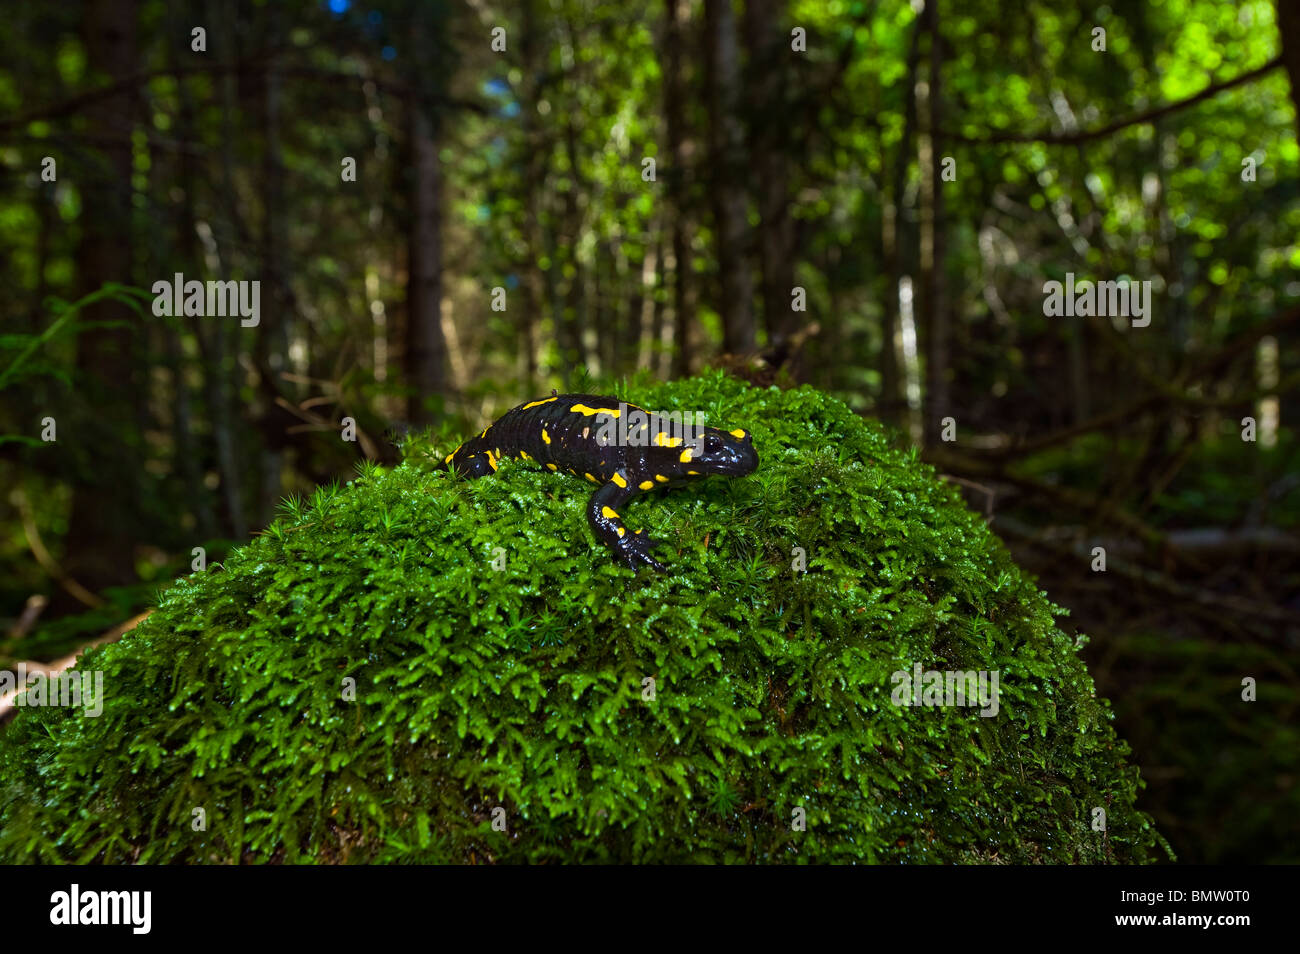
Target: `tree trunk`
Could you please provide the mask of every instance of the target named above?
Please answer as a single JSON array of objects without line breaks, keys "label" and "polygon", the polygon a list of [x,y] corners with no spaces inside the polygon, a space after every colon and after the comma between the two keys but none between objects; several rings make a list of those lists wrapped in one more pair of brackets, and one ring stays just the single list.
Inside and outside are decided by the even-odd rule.
[{"label": "tree trunk", "polygon": [[618,361],[620,373],[627,373],[639,366],[645,313],[646,296],[649,292],[645,279],[648,251],[643,244],[638,256],[628,257],[625,252],[619,251],[622,266],[620,278],[628,285],[626,317],[624,323],[626,331],[619,348]]},{"label": "tree trunk", "polygon": [[284,172],[280,144],[280,126],[282,83],[276,60],[282,32],[281,9],[273,3],[267,10],[269,20],[268,55],[263,102],[263,132],[265,138],[262,177],[262,198],[264,210],[262,241],[263,309],[255,334],[254,361],[259,377],[258,387],[260,402],[258,426],[261,435],[258,509],[254,515],[255,525],[264,525],[272,519],[281,494],[281,470],[284,451],[289,443],[288,428],[295,423],[277,402],[280,397],[279,376],[284,367],[288,350],[289,328],[294,312],[289,286],[287,257],[289,238],[285,208]]},{"label": "tree trunk", "polygon": [[748,178],[745,164],[743,132],[738,114],[740,83],[734,15],[730,0],[705,0],[706,67],[709,95],[711,172],[720,296],[718,311],[722,318],[725,351],[738,355],[751,353],[756,349],[752,296],[752,281],[745,245],[747,228],[745,182]]},{"label": "tree trunk", "polygon": [[574,370],[587,366],[586,319],[588,305],[585,293],[586,278],[582,264],[577,255],[577,243],[583,224],[577,198],[582,182],[577,144],[577,132],[571,119],[566,124],[564,144],[570,171],[570,186],[564,195],[564,235],[568,241],[562,240],[567,260],[572,267],[572,274],[568,276],[558,337],[566,379]]},{"label": "tree trunk", "polygon": [[[247,532],[244,504],[243,474],[240,468],[240,438],[246,430],[235,402],[239,347],[232,348],[231,321],[217,320],[209,338],[205,338],[206,319],[196,317],[192,319],[205,371],[205,386],[229,535],[240,540]],[[224,189],[232,196],[236,194],[234,147],[238,135],[234,122],[238,109],[237,80],[232,73],[220,78],[222,110],[220,156]],[[226,0],[221,19],[226,43],[233,43],[236,32],[234,23],[235,7],[233,0]],[[212,257],[223,281],[231,280],[231,255],[219,256],[214,237],[209,239],[213,246]],[[245,231],[240,227],[239,232],[242,239]],[[192,267],[198,271],[197,258]]]},{"label": "tree trunk", "polygon": [[[90,590],[134,581],[132,549],[140,528],[139,447],[130,439],[139,433],[140,378],[131,327],[86,330],[77,338],[76,367],[82,406],[94,412],[60,419],[60,438],[95,456],[94,462],[79,459],[68,526],[66,572]],[[87,140],[101,144],[92,169],[77,182],[82,194],[80,219],[81,235],[75,254],[79,296],[96,291],[106,282],[132,283],[132,166],[131,137],[137,103],[134,90],[125,90],[100,100],[87,116]],[[135,0],[87,0],[83,8],[83,34],[89,71],[105,84],[123,81],[137,70],[136,38],[138,9]],[[115,302],[101,302],[83,311],[82,320],[136,322],[133,311]]]},{"label": "tree trunk", "polygon": [[901,282],[906,273],[905,258],[910,259],[915,229],[909,229],[904,210],[908,165],[913,154],[917,121],[915,89],[919,63],[921,26],[917,23],[912,30],[904,88],[906,98],[903,129],[891,163],[881,177],[886,196],[881,212],[881,241],[885,287],[882,302],[882,341],[881,364],[882,389],[877,412],[882,419],[897,424],[903,421],[907,404],[904,377],[906,370],[900,355],[902,343],[900,305]]},{"label": "tree trunk", "polygon": [[[779,352],[804,322],[804,314],[792,310],[791,294],[794,285],[793,222],[789,213],[789,163],[786,151],[788,135],[783,93],[788,85],[786,66],[790,53],[784,0],[748,0],[745,7],[744,26],[749,56],[750,150],[756,174],[757,200],[760,215],[759,240],[763,318],[769,345]],[[797,376],[797,356],[792,355],[789,369]]]},{"label": "tree trunk", "polygon": [[685,96],[683,72],[683,50],[689,0],[665,0],[665,23],[663,49],[663,70],[664,110],[669,168],[665,170],[673,257],[673,350],[671,360],[671,373],[677,377],[689,376],[691,372],[693,314],[689,239],[687,231],[687,145],[685,139]]},{"label": "tree trunk", "polygon": [[[546,64],[537,17],[537,0],[524,0],[522,7],[523,30],[520,40],[521,57],[524,73],[522,110],[525,153],[524,157],[523,192],[525,259],[521,265],[523,306],[516,318],[521,356],[520,373],[523,393],[534,394],[538,373],[538,327],[546,293],[540,264],[544,256],[540,209],[543,201],[543,188],[549,151],[542,148],[543,134],[538,120],[539,86]],[[548,263],[554,269],[554,259]]]},{"label": "tree trunk", "polygon": [[[175,413],[173,424],[174,446],[174,469],[182,478],[188,500],[195,514],[197,535],[204,540],[217,535],[217,525],[209,494],[202,484],[201,458],[194,437],[193,400],[187,376],[189,365],[184,352],[182,333],[184,318],[174,317],[175,325],[164,329],[168,362],[173,378]],[[188,150],[182,150],[178,157],[177,175],[182,198],[177,206],[172,253],[180,270],[190,269],[200,260],[196,232],[195,192],[198,180],[195,155]],[[194,107],[185,79],[180,79],[177,84],[179,95],[177,133],[180,142],[196,142]]]},{"label": "tree trunk", "polygon": [[1294,0],[1277,0],[1277,23],[1281,37],[1282,55],[1284,65],[1289,75],[1291,96],[1295,111],[1298,132],[1300,129],[1300,5]]},{"label": "tree trunk", "polygon": [[405,370],[408,386],[414,390],[408,399],[407,417],[414,425],[429,424],[433,417],[427,400],[445,397],[447,390],[447,351],[441,320],[442,274],[441,224],[442,216],[441,175],[433,121],[425,106],[412,97],[407,104],[412,163],[410,190],[411,220],[408,236],[408,274]]},{"label": "tree trunk", "polygon": [[926,109],[923,113],[926,121],[925,136],[921,151],[923,212],[921,227],[921,264],[925,285],[922,297],[924,312],[922,322],[926,338],[926,384],[924,430],[926,446],[938,441],[943,419],[950,414],[950,395],[948,381],[949,355],[949,321],[945,291],[944,192],[940,131],[943,124],[941,77],[942,43],[939,27],[938,0],[926,0],[924,14],[926,31],[930,37],[929,75],[925,90]]}]

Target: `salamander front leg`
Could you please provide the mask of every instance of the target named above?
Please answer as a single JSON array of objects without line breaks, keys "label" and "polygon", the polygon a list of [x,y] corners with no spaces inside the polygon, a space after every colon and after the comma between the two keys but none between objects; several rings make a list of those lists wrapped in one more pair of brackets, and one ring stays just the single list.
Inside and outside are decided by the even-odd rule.
[{"label": "salamander front leg", "polygon": [[587,513],[589,522],[597,538],[609,548],[617,559],[636,570],[641,566],[648,566],[660,571],[666,571],[666,567],[652,557],[651,551],[662,543],[653,540],[639,530],[635,532],[630,531],[623,522],[619,510],[636,494],[630,488],[612,480],[593,493],[588,504]]}]

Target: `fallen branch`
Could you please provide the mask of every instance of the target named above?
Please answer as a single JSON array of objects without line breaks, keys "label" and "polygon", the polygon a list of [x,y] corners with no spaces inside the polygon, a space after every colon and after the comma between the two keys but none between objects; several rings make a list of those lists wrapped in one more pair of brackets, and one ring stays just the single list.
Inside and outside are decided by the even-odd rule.
[{"label": "fallen branch", "polygon": [[[1137,582],[1177,599],[1185,600],[1216,612],[1245,616],[1300,629],[1300,614],[1280,606],[1274,606],[1235,596],[1220,594],[1182,583],[1162,573],[1116,559],[1107,551],[1106,571]],[[1067,555],[1078,560],[1080,568],[1087,568],[1092,560],[1091,545],[1087,542],[1065,544],[1052,542],[1027,525],[1010,517],[998,516],[994,522],[994,531],[1019,539],[1036,546]]]},{"label": "fallen branch", "polygon": [[[1237,558],[1257,552],[1281,554],[1300,554],[1300,538],[1272,527],[1257,527],[1237,529],[1199,528],[1168,531],[1164,537],[1165,545],[1181,552],[1216,560]],[[1113,553],[1139,554],[1141,549],[1135,541],[1117,538],[1096,538],[1091,544],[1106,547],[1108,556]]]},{"label": "fallen branch", "polygon": [[1167,534],[1150,526],[1139,518],[1121,509],[1112,501],[1099,499],[1083,492],[1011,473],[1000,466],[982,459],[976,460],[940,448],[929,448],[924,453],[924,459],[938,467],[988,479],[1002,481],[1063,505],[1077,512],[1109,522],[1126,530],[1154,550],[1160,551],[1168,549]]},{"label": "fallen branch", "polygon": [[1082,423],[1031,439],[995,447],[974,447],[982,459],[995,460],[1026,456],[1070,441],[1085,434],[1108,430],[1137,422],[1142,414],[1156,407],[1171,404],[1195,407],[1225,407],[1253,401],[1260,397],[1285,393],[1300,385],[1300,373],[1291,373],[1276,386],[1236,398],[1217,398],[1188,394],[1184,389],[1186,382],[1212,380],[1220,369],[1266,336],[1273,335],[1300,323],[1300,307],[1293,307],[1249,329],[1227,343],[1193,369],[1179,374],[1167,385],[1160,386],[1158,390]]},{"label": "fallen branch", "polygon": [[[71,668],[87,649],[115,641],[123,635],[133,629],[153,612],[151,608],[107,631],[95,639],[85,644],[70,654],[48,663],[26,661],[21,663],[29,674],[42,673],[48,678],[62,673]],[[0,723],[17,710],[16,699],[25,690],[25,686],[20,686],[0,696]]]},{"label": "fallen branch", "polygon": [[991,518],[993,514],[993,508],[996,492],[995,488],[952,474],[942,473],[938,475],[943,479],[980,492],[985,496],[983,512],[986,519]]}]

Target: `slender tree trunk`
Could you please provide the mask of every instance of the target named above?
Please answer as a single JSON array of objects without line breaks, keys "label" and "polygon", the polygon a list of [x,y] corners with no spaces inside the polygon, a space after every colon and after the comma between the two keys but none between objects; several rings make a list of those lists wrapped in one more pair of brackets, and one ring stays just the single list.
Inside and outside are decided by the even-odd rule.
[{"label": "slender tree trunk", "polygon": [[39,334],[43,329],[46,321],[45,308],[45,301],[49,294],[49,288],[45,273],[50,259],[50,242],[56,217],[55,206],[56,196],[55,183],[41,183],[40,200],[36,205],[39,221],[36,239],[36,252],[35,287],[29,319],[29,332]]},{"label": "slender tree trunk", "polygon": [[[95,413],[61,419],[59,437],[97,458],[94,463],[80,459],[73,487],[65,567],[70,576],[91,590],[134,581],[132,547],[140,528],[139,447],[122,443],[140,432],[137,402],[143,403],[138,361],[131,327],[92,329],[77,338],[76,361],[78,383],[84,402]],[[125,90],[100,100],[87,116],[88,140],[103,144],[78,185],[82,195],[80,219],[81,234],[75,254],[80,296],[97,290],[106,282],[131,283],[133,265],[131,136],[137,104],[134,91]],[[138,8],[135,0],[88,0],[82,7],[83,38],[90,72],[108,83],[121,82],[138,69],[136,46]],[[81,317],[89,321],[113,320],[136,324],[133,311],[117,303],[101,302],[85,310]]]},{"label": "slender tree trunk", "polygon": [[277,63],[277,52],[283,31],[280,6],[273,4],[266,9],[270,25],[268,40],[269,49],[263,103],[263,133],[265,138],[262,175],[262,198],[264,210],[262,245],[264,305],[255,334],[254,363],[258,371],[260,400],[258,427],[261,434],[258,512],[253,516],[257,525],[267,524],[273,516],[281,494],[281,472],[284,451],[289,443],[287,429],[291,423],[277,401],[280,396],[279,375],[284,370],[289,338],[288,330],[294,311],[288,281],[288,235],[283,164],[280,143],[282,82]]},{"label": "slender tree trunk", "polygon": [[624,264],[622,277],[630,287],[627,296],[626,318],[624,324],[626,331],[619,350],[619,370],[626,373],[639,365],[643,328],[645,299],[649,291],[645,282],[645,269],[648,252],[643,246],[638,255],[630,258],[620,252]]},{"label": "slender tree trunk", "polygon": [[583,224],[576,194],[583,183],[577,145],[577,132],[571,120],[566,124],[564,145],[570,170],[570,186],[564,195],[564,235],[570,238],[565,244],[565,254],[572,269],[566,289],[559,338],[566,375],[588,364],[588,357],[585,337],[588,302],[585,295],[586,278],[582,264],[577,257],[576,243]]},{"label": "slender tree trunk", "polygon": [[[194,437],[193,397],[187,374],[189,367],[182,345],[181,323],[186,319],[175,317],[176,325],[165,330],[169,363],[174,377],[175,416],[174,421],[174,466],[184,482],[188,499],[194,510],[198,535],[206,540],[217,534],[217,523],[209,494],[202,484],[202,462]],[[181,195],[177,211],[172,249],[180,270],[193,272],[200,260],[196,231],[196,190],[198,186],[197,162],[192,150],[184,149],[179,153],[177,173]],[[186,79],[177,80],[179,98],[177,126],[177,138],[183,143],[196,142],[194,105]],[[179,58],[174,49],[171,55],[173,65],[178,65]],[[177,18],[173,15],[167,21],[178,29]]]},{"label": "slender tree trunk", "polygon": [[779,351],[803,323],[804,314],[792,310],[791,294],[794,285],[793,222],[789,213],[789,164],[785,139],[788,135],[782,96],[788,84],[786,64],[790,55],[786,18],[785,0],[746,0],[744,25],[749,57],[749,81],[750,115],[754,117],[750,132],[750,150],[756,174],[756,197],[760,215],[759,245],[763,318],[769,344]]},{"label": "slender tree trunk", "polygon": [[608,286],[618,280],[614,272],[614,258],[607,240],[597,240],[594,266],[591,271],[593,328],[596,340],[595,354],[599,355],[601,366],[607,373],[613,374],[616,370],[616,351],[617,341],[620,336],[620,328],[615,324],[622,316],[608,305]]},{"label": "slender tree trunk", "polygon": [[688,0],[665,0],[665,23],[662,58],[663,70],[664,111],[669,168],[665,169],[673,259],[672,276],[673,320],[671,373],[679,378],[691,373],[693,312],[692,305],[691,265],[688,231],[685,102],[683,51],[687,29]]},{"label": "slender tree trunk", "polygon": [[650,231],[655,237],[655,244],[649,251],[643,264],[642,279],[644,294],[641,327],[641,339],[638,345],[635,369],[651,368],[658,372],[657,347],[663,327],[662,286],[663,227],[661,219],[657,216]]},{"label": "slender tree trunk", "polygon": [[913,26],[906,67],[904,121],[902,133],[888,169],[883,177],[886,196],[881,218],[883,260],[885,276],[885,286],[882,304],[882,347],[881,362],[882,390],[878,413],[886,420],[899,425],[904,420],[908,406],[906,377],[909,370],[901,355],[903,344],[900,298],[903,280],[915,255],[915,229],[909,227],[904,208],[909,163],[914,154],[917,122],[916,82],[920,63],[921,23]]},{"label": "slender tree trunk", "polygon": [[559,277],[561,270],[561,253],[554,225],[555,219],[553,214],[548,222],[542,223],[542,232],[550,266],[544,274],[544,283],[548,310],[551,316],[552,335],[558,346],[558,361],[561,368],[566,367],[566,359],[563,351],[566,323],[564,298],[561,292]]},{"label": "slender tree trunk", "polygon": [[900,272],[899,233],[900,228],[899,213],[900,195],[891,189],[881,211],[881,240],[884,270],[884,293],[882,299],[881,333],[882,337],[880,365],[881,373],[881,391],[877,412],[884,419],[894,421],[902,404],[898,349],[899,323],[898,281]]},{"label": "slender tree trunk", "polygon": [[[526,256],[521,268],[523,275],[521,287],[524,304],[516,318],[521,356],[521,373],[524,393],[534,393],[538,371],[538,326],[545,294],[540,264],[544,255],[540,213],[544,177],[549,151],[542,148],[543,135],[538,123],[539,82],[545,67],[536,10],[537,0],[524,0],[522,7],[523,30],[520,40],[521,58],[525,75],[522,87],[525,101],[522,108],[525,152],[523,178],[524,233]],[[556,265],[551,259],[550,268]]]},{"label": "slender tree trunk", "polygon": [[734,14],[730,0],[705,0],[706,59],[709,94],[711,171],[720,296],[718,311],[722,318],[725,351],[734,354],[750,354],[756,349],[752,294],[752,281],[745,243],[747,233],[744,140],[738,110],[740,102],[740,83]]},{"label": "slender tree trunk", "polygon": [[1277,0],[1277,19],[1281,40],[1283,62],[1289,76],[1291,96],[1296,116],[1297,128],[1300,132],[1300,4],[1293,0]]},{"label": "slender tree trunk", "polygon": [[[239,465],[240,437],[245,431],[239,410],[235,407],[233,382],[238,366],[238,346],[232,347],[231,322],[216,321],[205,352],[204,335],[206,319],[194,318],[195,333],[199,340],[205,373],[205,384],[229,533],[238,540],[248,533],[243,491],[244,477]],[[224,190],[233,195],[236,190],[233,149],[236,138],[234,119],[238,112],[237,82],[235,76],[228,74],[220,79],[222,103],[222,143],[220,151]],[[235,2],[227,0],[223,5],[224,40],[234,42]],[[214,249],[213,256],[223,282],[231,279],[230,255],[221,256]]]},{"label": "slender tree trunk", "polygon": [[925,27],[930,39],[929,74],[925,89],[925,132],[921,152],[923,209],[921,235],[921,264],[925,285],[922,297],[924,312],[922,323],[926,338],[926,386],[924,431],[926,445],[937,443],[944,418],[950,414],[950,393],[948,381],[950,330],[945,290],[945,247],[944,190],[940,133],[943,123],[941,76],[942,42],[939,27],[938,0],[926,0],[924,12]]},{"label": "slender tree trunk", "polygon": [[427,424],[433,419],[427,400],[446,396],[447,389],[447,349],[441,322],[442,274],[441,224],[442,216],[442,182],[433,122],[425,107],[413,97],[408,104],[409,134],[413,160],[411,174],[411,222],[408,238],[408,272],[406,346],[406,378],[413,391],[408,400],[407,417],[414,424]]},{"label": "slender tree trunk", "polygon": [[[208,495],[202,484],[201,462],[194,438],[193,400],[187,374],[189,367],[183,348],[180,328],[184,318],[171,319],[177,324],[164,328],[167,363],[173,379],[173,467],[184,483],[186,497],[193,509],[198,536],[205,539],[215,535],[216,525]],[[177,211],[171,247],[181,270],[192,269],[191,263],[198,261],[195,221],[194,190],[196,186],[195,161],[190,150],[183,150],[178,157],[177,175],[181,196]],[[181,142],[195,142],[193,106],[182,78],[178,83],[181,93],[177,123],[177,135]],[[159,256],[159,265],[167,263],[169,255]]]}]

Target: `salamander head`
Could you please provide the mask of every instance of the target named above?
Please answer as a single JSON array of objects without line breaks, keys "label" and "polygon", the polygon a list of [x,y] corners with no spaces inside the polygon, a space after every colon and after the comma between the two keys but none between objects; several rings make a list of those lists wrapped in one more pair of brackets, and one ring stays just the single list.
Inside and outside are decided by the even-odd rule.
[{"label": "salamander head", "polygon": [[461,477],[473,479],[489,475],[496,470],[495,464],[496,460],[490,451],[480,451],[472,454],[456,454],[447,461],[450,468]]},{"label": "salamander head", "polygon": [[746,476],[758,468],[759,458],[753,446],[752,435],[743,430],[724,431],[706,426],[703,437],[703,453],[693,461],[693,468],[705,474],[713,474],[734,477]]}]

